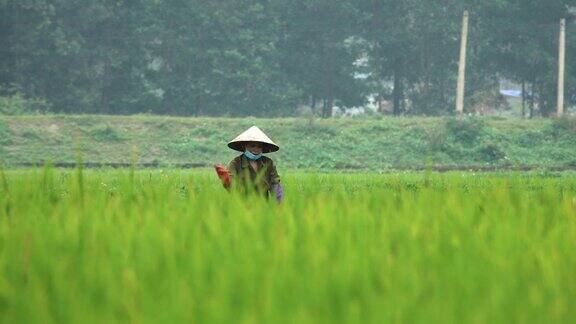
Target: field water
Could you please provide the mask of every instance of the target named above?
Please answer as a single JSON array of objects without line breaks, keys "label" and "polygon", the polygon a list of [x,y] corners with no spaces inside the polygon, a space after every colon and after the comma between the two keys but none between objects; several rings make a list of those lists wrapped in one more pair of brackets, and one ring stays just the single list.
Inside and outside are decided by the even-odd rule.
[{"label": "field water", "polygon": [[576,174],[524,173],[492,174],[453,173],[351,174],[321,174],[289,173],[284,176],[286,199],[281,205],[253,196],[247,197],[225,191],[210,171],[154,170],[58,170],[48,168],[1,172],[0,177],[0,321],[8,323],[61,322],[179,322],[216,323],[409,322],[568,322],[576,318]]}]

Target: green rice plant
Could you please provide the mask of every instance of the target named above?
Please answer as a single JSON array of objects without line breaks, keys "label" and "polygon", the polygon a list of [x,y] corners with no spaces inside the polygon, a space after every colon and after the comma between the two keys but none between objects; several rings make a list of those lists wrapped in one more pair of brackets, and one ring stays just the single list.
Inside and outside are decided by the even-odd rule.
[{"label": "green rice plant", "polygon": [[575,173],[545,174],[400,173],[396,174],[315,174],[296,172],[284,174],[286,200],[281,204],[258,197],[226,192],[209,170],[57,170],[49,168],[0,172],[0,321],[5,323],[70,322],[324,323],[329,322],[361,323],[404,322],[446,323],[475,322],[570,322],[576,315],[576,240],[576,177]]}]

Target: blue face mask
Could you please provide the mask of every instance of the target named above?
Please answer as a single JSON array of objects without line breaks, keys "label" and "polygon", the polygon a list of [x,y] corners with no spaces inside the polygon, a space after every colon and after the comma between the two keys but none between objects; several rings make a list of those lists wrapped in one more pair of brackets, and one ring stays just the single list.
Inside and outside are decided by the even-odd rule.
[{"label": "blue face mask", "polygon": [[244,155],[250,160],[255,161],[261,158],[262,156],[262,154],[261,153],[256,155],[257,154],[254,154],[248,150],[245,150]]}]

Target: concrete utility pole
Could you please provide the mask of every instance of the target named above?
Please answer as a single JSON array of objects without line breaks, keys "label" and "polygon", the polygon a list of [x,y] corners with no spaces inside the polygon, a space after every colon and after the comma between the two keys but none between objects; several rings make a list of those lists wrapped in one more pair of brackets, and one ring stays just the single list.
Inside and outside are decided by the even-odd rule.
[{"label": "concrete utility pole", "polygon": [[463,20],[461,42],[458,79],[457,87],[456,106],[456,110],[458,117],[462,117],[464,105],[465,76],[466,68],[467,43],[468,35],[468,26],[469,14],[467,10],[463,13]]},{"label": "concrete utility pole", "polygon": [[558,117],[562,117],[564,114],[564,97],[565,75],[565,54],[566,24],[566,20],[561,18],[560,25],[559,48],[559,59],[558,90],[557,116]]}]

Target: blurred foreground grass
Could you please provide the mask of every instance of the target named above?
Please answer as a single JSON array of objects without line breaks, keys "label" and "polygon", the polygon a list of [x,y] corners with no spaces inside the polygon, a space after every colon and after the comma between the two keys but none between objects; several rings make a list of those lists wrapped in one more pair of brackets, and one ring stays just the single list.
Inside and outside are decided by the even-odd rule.
[{"label": "blurred foreground grass", "polygon": [[246,198],[225,192],[209,171],[143,171],[115,170],[63,171],[51,169],[4,171],[0,177],[0,320],[7,323],[42,322],[191,322],[204,323],[411,322],[569,322],[576,317],[576,174],[439,174],[417,173],[389,174],[318,174],[291,173],[284,177],[287,199],[281,206],[255,197]]}]

